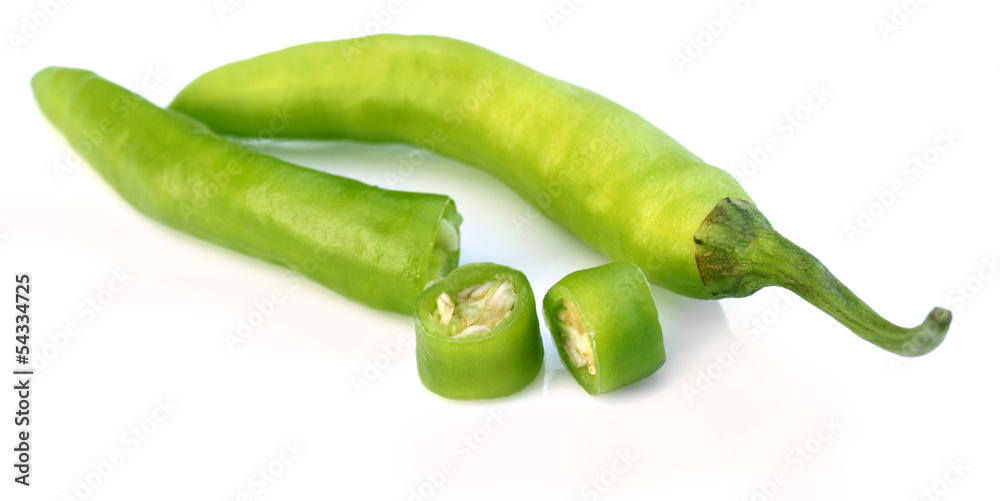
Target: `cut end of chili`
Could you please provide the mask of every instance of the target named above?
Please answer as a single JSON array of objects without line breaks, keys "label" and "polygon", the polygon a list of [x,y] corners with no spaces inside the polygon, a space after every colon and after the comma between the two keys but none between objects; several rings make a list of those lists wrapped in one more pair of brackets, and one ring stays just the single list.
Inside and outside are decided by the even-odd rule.
[{"label": "cut end of chili", "polygon": [[555,314],[559,340],[574,368],[581,369],[585,367],[589,375],[597,375],[596,371],[593,342],[586,330],[575,303],[567,299],[563,299],[561,308],[557,309]]},{"label": "cut end of chili", "polygon": [[421,293],[416,302],[416,349],[418,373],[423,384],[434,393],[452,399],[480,399],[502,397],[518,392],[532,382],[540,371],[543,355],[534,297],[526,277],[520,272],[505,266],[489,263],[476,263],[459,267],[446,277],[431,284]]},{"label": "cut end of chili", "polygon": [[501,280],[489,280],[468,287],[453,296],[446,291],[441,293],[437,300],[437,309],[432,316],[453,338],[461,338],[472,335],[489,333],[499,323],[509,315],[517,296],[512,282],[508,277]]},{"label": "cut end of chili", "polygon": [[461,222],[461,217],[452,205],[447,207],[438,226],[432,250],[428,259],[425,274],[425,282],[429,282],[443,277],[456,268],[460,249],[460,237],[458,227]]},{"label": "cut end of chili", "polygon": [[639,267],[631,263],[618,262],[571,273],[555,284],[547,293],[543,301],[544,318],[563,363],[580,385],[591,395],[603,394],[623,387],[652,375],[664,364],[665,356],[661,327],[647,280]]}]

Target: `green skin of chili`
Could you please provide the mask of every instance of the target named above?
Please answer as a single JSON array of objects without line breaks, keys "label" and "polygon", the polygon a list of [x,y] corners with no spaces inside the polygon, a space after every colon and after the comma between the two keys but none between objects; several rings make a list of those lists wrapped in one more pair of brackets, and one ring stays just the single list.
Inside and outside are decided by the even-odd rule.
[{"label": "green skin of chili", "polygon": [[[646,278],[638,267],[631,263],[618,262],[570,273],[550,288],[543,300],[543,311],[546,322],[563,363],[581,386],[592,395],[607,393],[652,375],[665,363],[665,355],[662,333],[657,311]],[[577,367],[572,363],[560,334],[558,311],[564,308],[564,301],[573,303],[578,311],[593,352],[596,374],[591,374],[586,366]]]},{"label": "green skin of chili", "polygon": [[778,234],[731,175],[704,162],[641,116],[589,90],[555,79],[476,45],[444,37],[388,35],[300,45],[222,66],[197,78],[177,95],[170,107],[200,119],[218,132],[250,137],[269,124],[276,110],[295,116],[276,136],[306,139],[342,139],[410,143],[479,167],[506,183],[539,210],[612,259],[638,264],[652,283],[693,298],[744,297],[766,286],[784,286],[823,310],[864,339],[899,355],[914,356],[929,352],[943,340],[951,320],[951,312],[936,307],[920,326],[907,330],[883,319],[835,278],[816,258]]},{"label": "green skin of chili", "polygon": [[411,314],[415,298],[427,283],[454,268],[458,258],[458,227],[462,220],[449,196],[391,191],[292,164],[256,152],[222,138],[186,115],[157,107],[137,95],[86,70],[51,67],[38,72],[30,82],[41,110],[78,154],[85,158],[124,199],[144,214],[173,228],[294,270],[354,300],[381,309]]},{"label": "green skin of chili", "polygon": [[[490,263],[475,263],[460,266],[443,279],[431,285],[416,299],[416,352],[419,377],[426,388],[443,397],[462,400],[493,398],[512,395],[530,384],[540,371],[543,359],[543,350],[534,297],[528,281],[524,274],[506,266]],[[439,297],[444,291],[453,296],[465,288],[491,280],[501,280],[506,278],[513,282],[516,298],[508,315],[488,332],[453,339],[442,325],[433,318]]]}]

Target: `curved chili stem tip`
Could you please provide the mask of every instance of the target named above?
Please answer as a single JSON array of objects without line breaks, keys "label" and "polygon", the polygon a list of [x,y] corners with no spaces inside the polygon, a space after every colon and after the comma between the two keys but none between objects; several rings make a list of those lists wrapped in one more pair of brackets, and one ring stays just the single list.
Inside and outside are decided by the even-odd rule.
[{"label": "curved chili stem tip", "polygon": [[783,286],[828,314],[862,338],[892,353],[910,357],[923,355],[933,350],[943,341],[952,320],[951,311],[935,307],[920,325],[912,328],[899,327],[881,317],[837,279],[819,260],[775,231],[767,220],[750,201],[725,199],[719,202],[702,224],[694,238],[696,260],[704,283],[714,297],[745,297],[766,286]]}]

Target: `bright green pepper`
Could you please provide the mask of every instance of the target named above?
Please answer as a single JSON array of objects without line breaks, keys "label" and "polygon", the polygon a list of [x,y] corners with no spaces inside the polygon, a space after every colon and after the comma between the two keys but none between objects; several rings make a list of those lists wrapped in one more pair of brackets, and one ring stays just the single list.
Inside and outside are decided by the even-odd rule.
[{"label": "bright green pepper", "polygon": [[439,281],[429,286],[416,300],[416,351],[418,372],[423,385],[433,392],[450,399],[481,399],[505,396],[518,392],[534,380],[542,365],[543,351],[533,293],[523,273],[505,266],[489,263],[475,263],[461,266]]},{"label": "bright green pepper", "polygon": [[37,72],[31,83],[41,110],[75,150],[90,163],[119,194],[141,212],[165,224],[213,242],[288,267],[352,299],[382,309],[412,314],[414,300],[428,282],[449,273],[458,261],[460,216],[449,196],[391,191],[281,161],[221,138],[191,118],[155,106],[139,96],[88,71],[53,67]]},{"label": "bright green pepper", "polygon": [[951,312],[936,307],[919,327],[907,330],[886,321],[840,283],[817,259],[776,232],[731,175],[704,162],[639,115],[595,93],[545,75],[476,45],[442,37],[382,35],[372,37],[301,45],[222,66],[203,75],[183,89],[170,106],[198,118],[218,132],[251,137],[268,124],[276,108],[297,117],[275,135],[290,138],[343,138],[367,141],[411,143],[482,168],[503,181],[548,216],[614,260],[633,262],[642,268],[650,282],[694,298],[744,297],[768,285],[784,286],[825,311],[861,337],[889,351],[910,357],[927,353],[941,343],[951,322]]},{"label": "bright green pepper", "polygon": [[574,272],[566,276],[549,289],[543,300],[544,318],[563,363],[581,386],[592,395],[606,393],[640,380],[652,374],[663,365],[665,358],[662,332],[648,282],[640,269],[632,263],[619,262]]}]

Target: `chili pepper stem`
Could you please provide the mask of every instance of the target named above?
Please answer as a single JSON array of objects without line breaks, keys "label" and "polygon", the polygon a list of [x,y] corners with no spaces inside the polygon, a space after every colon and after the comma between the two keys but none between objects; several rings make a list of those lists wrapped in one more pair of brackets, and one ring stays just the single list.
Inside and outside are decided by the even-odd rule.
[{"label": "chili pepper stem", "polygon": [[745,297],[766,286],[784,287],[828,314],[862,338],[892,353],[910,357],[923,355],[933,350],[943,341],[952,319],[951,311],[934,307],[923,323],[913,328],[900,327],[882,318],[844,285],[816,258],[775,231],[771,225],[751,201],[726,198],[718,203],[696,233],[694,240],[696,261],[704,283],[711,294],[718,297]]}]

